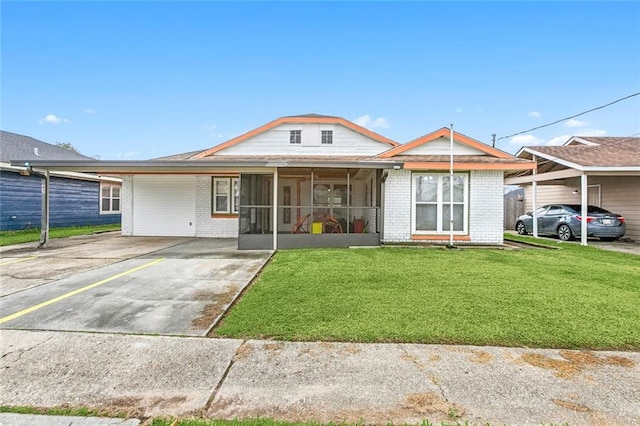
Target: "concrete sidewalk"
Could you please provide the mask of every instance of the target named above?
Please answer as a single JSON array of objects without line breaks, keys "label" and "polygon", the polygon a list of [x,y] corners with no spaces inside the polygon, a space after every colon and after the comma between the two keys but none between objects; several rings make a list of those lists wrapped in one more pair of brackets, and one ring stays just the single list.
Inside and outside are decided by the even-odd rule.
[{"label": "concrete sidewalk", "polygon": [[415,423],[425,419],[432,421],[533,425],[554,423],[623,425],[640,424],[640,352],[589,352],[514,348],[402,344],[308,343],[196,338],[2,330],[0,336],[2,359],[0,363],[0,405],[95,407],[128,412],[139,418],[164,415],[226,418],[263,417],[300,421],[386,423]]}]

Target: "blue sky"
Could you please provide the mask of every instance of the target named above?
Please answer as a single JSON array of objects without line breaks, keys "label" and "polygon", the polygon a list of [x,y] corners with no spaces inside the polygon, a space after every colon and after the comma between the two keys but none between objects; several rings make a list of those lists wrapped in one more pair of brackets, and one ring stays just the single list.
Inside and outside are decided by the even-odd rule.
[{"label": "blue sky", "polygon": [[[285,115],[315,113],[342,116],[402,143],[453,123],[457,131],[490,144],[492,132],[502,137],[569,116],[640,91],[640,2],[151,2],[2,2],[1,128],[53,143],[70,142],[85,154],[111,160],[136,160],[207,148]],[[513,138],[499,140],[497,147],[513,153],[524,144],[556,144],[574,134],[629,136],[640,132],[640,95],[573,120]]]}]

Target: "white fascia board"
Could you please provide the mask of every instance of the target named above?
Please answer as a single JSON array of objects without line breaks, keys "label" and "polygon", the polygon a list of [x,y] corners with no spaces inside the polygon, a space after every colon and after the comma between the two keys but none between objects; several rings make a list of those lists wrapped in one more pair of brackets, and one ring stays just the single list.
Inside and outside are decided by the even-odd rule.
[{"label": "white fascia board", "polygon": [[538,156],[565,166],[574,169],[583,171],[584,167],[578,164],[561,159],[548,154],[542,153],[532,149],[524,147],[523,150],[533,155]]},{"label": "white fascia board", "polygon": [[640,172],[640,166],[587,166],[582,169],[587,172]]},{"label": "white fascia board", "polygon": [[572,137],[568,140],[568,141],[563,144],[563,146],[568,146],[570,143],[575,141],[584,145],[591,146],[597,146],[600,144],[593,142],[589,141],[581,137],[576,136]]},{"label": "white fascia board", "polygon": [[524,176],[520,176],[505,178],[505,184],[512,185],[516,185],[534,182],[542,182],[552,180],[566,179],[579,176],[583,173],[575,169],[568,169],[551,172],[547,172],[538,174],[529,174]]}]

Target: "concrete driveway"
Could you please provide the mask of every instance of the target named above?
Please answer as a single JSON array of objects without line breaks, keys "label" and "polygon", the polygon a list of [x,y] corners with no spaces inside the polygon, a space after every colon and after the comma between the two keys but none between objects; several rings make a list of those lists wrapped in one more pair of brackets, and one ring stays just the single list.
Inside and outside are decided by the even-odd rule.
[{"label": "concrete driveway", "polygon": [[0,262],[0,327],[12,329],[82,331],[204,336],[237,296],[248,284],[271,256],[271,251],[237,251],[235,239],[204,239],[125,237],[112,234],[90,238],[68,239],[53,243],[49,249],[35,250],[32,245],[3,250]]}]

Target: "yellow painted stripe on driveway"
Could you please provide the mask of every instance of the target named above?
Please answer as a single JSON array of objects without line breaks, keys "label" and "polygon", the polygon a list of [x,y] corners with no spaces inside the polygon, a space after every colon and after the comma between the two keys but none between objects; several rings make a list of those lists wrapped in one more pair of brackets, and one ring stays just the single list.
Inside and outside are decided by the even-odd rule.
[{"label": "yellow painted stripe on driveway", "polygon": [[5,262],[0,262],[0,266],[8,265],[10,264],[17,263],[33,259],[37,258],[37,256],[33,256],[31,257],[27,257]]},{"label": "yellow painted stripe on driveway", "polygon": [[83,292],[135,272],[158,263],[164,260],[164,258],[160,258],[150,262],[110,277],[100,281],[62,295],[26,309],[20,311],[6,317],[0,318],[0,324],[7,322],[47,306]]}]

